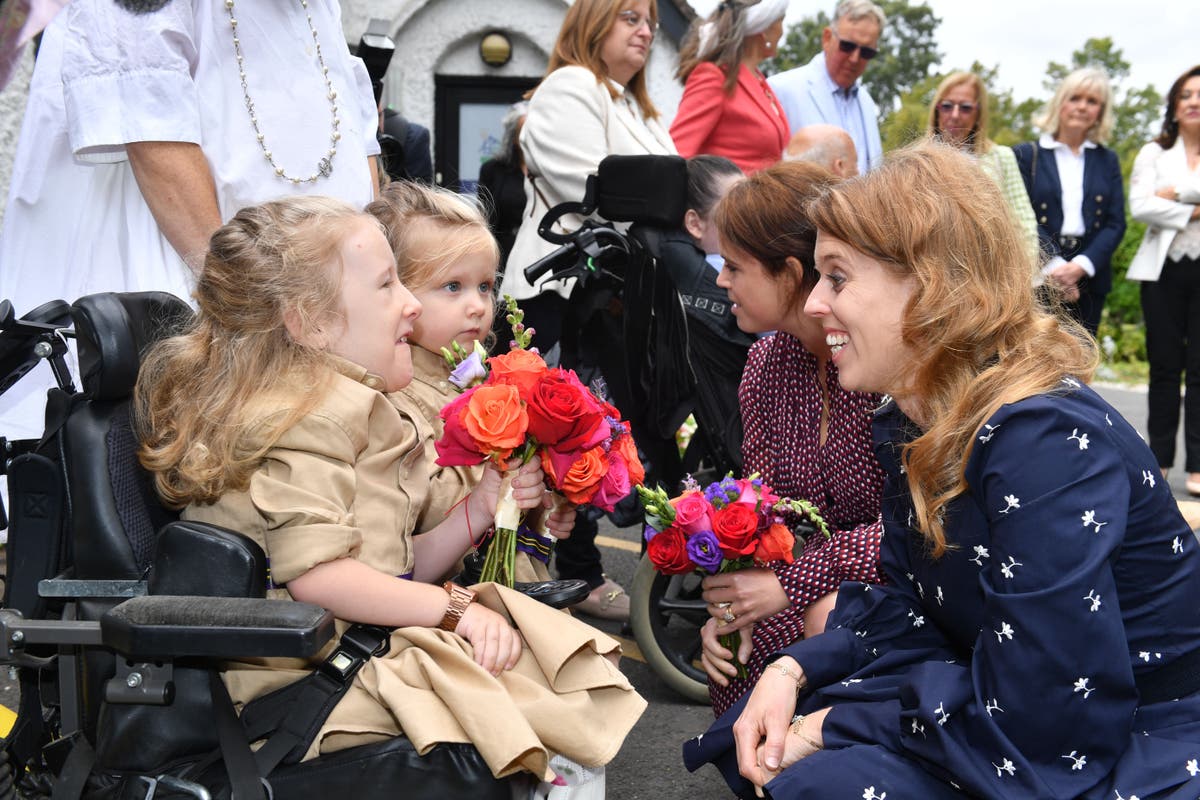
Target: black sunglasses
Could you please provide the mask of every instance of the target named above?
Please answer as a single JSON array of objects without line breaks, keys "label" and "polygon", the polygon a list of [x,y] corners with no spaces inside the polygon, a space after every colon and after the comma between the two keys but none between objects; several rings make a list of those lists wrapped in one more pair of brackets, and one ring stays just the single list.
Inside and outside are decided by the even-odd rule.
[{"label": "black sunglasses", "polygon": [[862,59],[867,60],[873,60],[879,53],[878,49],[858,44],[854,42],[842,39],[837,33],[830,28],[830,32],[837,41],[840,51],[848,55],[853,54],[857,49]]},{"label": "black sunglasses", "polygon": [[974,112],[977,107],[976,103],[966,102],[961,102],[957,103],[950,101],[942,101],[938,103],[938,108],[942,113],[947,114],[953,113],[957,106],[960,113],[969,115]]}]

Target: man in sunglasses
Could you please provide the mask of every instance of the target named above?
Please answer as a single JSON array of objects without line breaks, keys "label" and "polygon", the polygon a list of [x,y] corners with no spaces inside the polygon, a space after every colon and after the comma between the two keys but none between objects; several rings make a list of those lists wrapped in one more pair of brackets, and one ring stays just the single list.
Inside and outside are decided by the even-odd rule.
[{"label": "man in sunglasses", "polygon": [[880,163],[883,155],[878,123],[879,109],[860,81],[870,60],[878,54],[878,42],[887,18],[880,6],[870,0],[838,0],[831,23],[822,33],[822,52],[805,65],[770,77],[769,83],[785,112],[793,134],[805,126],[824,123],[837,126],[848,132],[857,149],[859,173],[864,172]]}]

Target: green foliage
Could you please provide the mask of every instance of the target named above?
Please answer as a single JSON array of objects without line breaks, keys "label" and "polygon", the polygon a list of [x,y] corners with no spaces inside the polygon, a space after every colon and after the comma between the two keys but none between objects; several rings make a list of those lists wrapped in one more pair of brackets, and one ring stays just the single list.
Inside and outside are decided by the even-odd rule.
[{"label": "green foliage", "polygon": [[[928,76],[930,69],[941,61],[942,56],[936,46],[935,33],[941,21],[926,3],[910,3],[905,0],[881,0],[880,4],[889,21],[882,33],[879,45],[880,53],[864,73],[863,80],[872,97],[885,114],[899,107],[902,95]],[[806,17],[790,27],[777,55],[767,65],[767,71],[772,74],[806,64],[821,50],[821,38],[824,28],[830,24],[830,16],[822,11],[811,17]]]}]

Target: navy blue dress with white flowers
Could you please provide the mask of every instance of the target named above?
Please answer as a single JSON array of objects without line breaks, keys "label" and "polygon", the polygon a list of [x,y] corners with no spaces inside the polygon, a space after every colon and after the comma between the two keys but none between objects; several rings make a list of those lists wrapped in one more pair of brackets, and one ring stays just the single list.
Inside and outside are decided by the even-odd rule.
[{"label": "navy blue dress with white flowers", "polygon": [[[1087,798],[1121,800],[1200,797],[1200,695],[1177,687],[1191,683],[1186,677],[1160,701],[1143,700],[1139,691],[1164,691],[1163,667],[1200,650],[1200,549],[1159,472],[1155,459],[1136,431],[1091,389],[1065,377],[1061,389],[1001,407],[979,431],[965,471],[970,490],[948,506],[945,525],[953,549],[933,561],[913,523],[912,505],[899,460],[900,446],[916,432],[892,402],[880,409],[875,420],[876,451],[888,476],[883,502],[885,533],[881,559],[891,586],[843,584],[826,633],[787,648],[809,677],[798,711],[834,706],[823,723],[825,749],[793,765],[767,786],[773,798],[1017,798]],[[745,700],[683,748],[689,769],[714,762],[742,796],[754,796],[736,773],[729,729]]]}]

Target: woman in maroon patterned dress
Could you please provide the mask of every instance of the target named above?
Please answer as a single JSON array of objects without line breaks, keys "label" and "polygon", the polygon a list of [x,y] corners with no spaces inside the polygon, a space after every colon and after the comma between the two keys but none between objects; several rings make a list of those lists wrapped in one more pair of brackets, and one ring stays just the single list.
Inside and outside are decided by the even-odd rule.
[{"label": "woman in maroon patterned dress", "polygon": [[[832,533],[831,539],[814,533],[792,565],[780,561],[764,569],[750,569],[704,578],[703,597],[712,616],[702,630],[704,667],[708,675],[714,711],[718,716],[754,685],[769,655],[804,636],[822,632],[840,582],[880,582],[877,565],[882,528],[879,519],[883,474],[872,449],[871,416],[881,397],[841,389],[820,322],[803,314],[804,302],[818,276],[812,266],[816,232],[800,212],[808,201],[836,178],[811,163],[785,162],[760,172],[733,187],[717,209],[716,219],[725,265],[716,282],[728,292],[739,327],[748,333],[776,332],[752,346],[739,391],[745,433],[743,447],[744,473],[757,473],[781,496],[807,499],[819,507]],[[740,660],[747,664],[748,679],[737,679],[731,652],[718,644],[718,634],[741,631]]]}]

